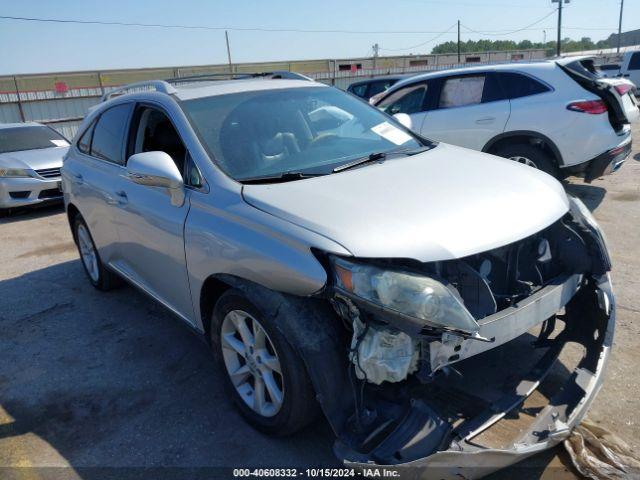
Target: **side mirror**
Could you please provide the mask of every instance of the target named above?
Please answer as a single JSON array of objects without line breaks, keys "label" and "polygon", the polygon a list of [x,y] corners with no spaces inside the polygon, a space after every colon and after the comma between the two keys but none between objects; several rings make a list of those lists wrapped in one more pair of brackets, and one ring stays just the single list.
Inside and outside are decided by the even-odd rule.
[{"label": "side mirror", "polygon": [[167,153],[160,151],[151,151],[132,155],[128,160],[127,165],[127,177],[134,183],[145,186],[166,188],[171,198],[171,204],[175,206],[182,206],[185,198],[183,178],[173,160]]},{"label": "side mirror", "polygon": [[409,129],[412,129],[412,121],[411,117],[407,114],[403,113],[397,113],[392,116],[398,121],[398,122],[404,126]]}]

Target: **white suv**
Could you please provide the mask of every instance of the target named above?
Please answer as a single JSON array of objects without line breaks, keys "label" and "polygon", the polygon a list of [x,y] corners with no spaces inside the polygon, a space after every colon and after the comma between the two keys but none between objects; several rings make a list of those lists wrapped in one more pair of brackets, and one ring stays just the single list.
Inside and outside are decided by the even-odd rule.
[{"label": "white suv", "polygon": [[594,66],[593,59],[586,57],[573,57],[555,61],[475,67],[435,72],[415,76],[398,83],[374,101],[376,106],[393,115],[399,115],[415,132],[432,139],[494,154],[536,167],[559,178],[569,175],[584,175],[587,182],[618,169],[631,152],[630,124],[638,121],[640,114],[635,96],[635,86],[626,79],[604,79]]}]

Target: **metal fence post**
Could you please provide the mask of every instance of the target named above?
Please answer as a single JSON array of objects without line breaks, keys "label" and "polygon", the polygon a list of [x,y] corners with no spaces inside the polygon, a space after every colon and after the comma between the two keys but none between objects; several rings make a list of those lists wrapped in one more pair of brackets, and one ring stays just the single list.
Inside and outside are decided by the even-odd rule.
[{"label": "metal fence post", "polygon": [[98,71],[97,74],[99,87],[102,95],[104,96],[105,92],[102,80],[101,74],[102,73]]},{"label": "metal fence post", "polygon": [[17,82],[16,76],[14,74],[13,78],[17,99],[17,103],[20,116],[22,122],[26,121],[24,112],[20,96],[20,94]]}]

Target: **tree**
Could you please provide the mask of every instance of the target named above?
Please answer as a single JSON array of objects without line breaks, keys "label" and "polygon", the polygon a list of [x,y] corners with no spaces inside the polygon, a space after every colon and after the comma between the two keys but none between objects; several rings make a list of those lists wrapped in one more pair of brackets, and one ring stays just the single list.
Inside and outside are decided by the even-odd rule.
[{"label": "tree", "polygon": [[[556,48],[556,42],[552,41],[544,43],[540,42],[533,42],[529,40],[523,40],[517,43],[510,40],[496,40],[482,39],[477,41],[471,40],[461,42],[461,52],[465,53],[495,51],[505,51],[535,49],[544,49],[550,57],[555,54]],[[595,43],[588,37],[584,37],[579,40],[573,40],[567,37],[562,40],[562,48],[563,52],[570,52],[610,48],[610,40],[601,40]],[[432,50],[431,54],[453,54],[457,53],[457,42],[453,41],[449,41],[436,45]]]}]

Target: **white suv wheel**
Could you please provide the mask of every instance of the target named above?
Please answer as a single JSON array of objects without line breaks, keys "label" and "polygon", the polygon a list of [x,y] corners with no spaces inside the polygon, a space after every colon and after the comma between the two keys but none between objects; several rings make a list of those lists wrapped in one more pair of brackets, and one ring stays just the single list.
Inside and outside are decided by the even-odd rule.
[{"label": "white suv wheel", "polygon": [[538,169],[538,167],[536,163],[532,160],[526,157],[520,156],[514,156],[509,158],[509,159],[528,166]]}]

